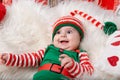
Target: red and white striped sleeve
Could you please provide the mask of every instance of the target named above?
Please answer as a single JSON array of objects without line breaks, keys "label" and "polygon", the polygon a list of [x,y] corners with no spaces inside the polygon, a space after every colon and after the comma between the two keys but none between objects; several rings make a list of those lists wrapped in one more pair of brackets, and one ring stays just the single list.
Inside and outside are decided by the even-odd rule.
[{"label": "red and white striped sleeve", "polygon": [[73,59],[73,65],[69,68],[68,69],[69,73],[76,78],[80,78],[84,73],[88,73],[89,75],[93,75],[92,74],[94,71],[94,69],[90,61],[87,53],[86,52],[83,52],[79,53],[79,58],[80,62],[79,63],[74,61]]},{"label": "red and white striped sleeve", "polygon": [[11,66],[24,67],[35,67],[39,66],[39,65],[42,60],[44,56],[45,49],[41,49],[36,52],[30,53],[16,54],[8,53],[8,58],[5,65],[7,66]]}]

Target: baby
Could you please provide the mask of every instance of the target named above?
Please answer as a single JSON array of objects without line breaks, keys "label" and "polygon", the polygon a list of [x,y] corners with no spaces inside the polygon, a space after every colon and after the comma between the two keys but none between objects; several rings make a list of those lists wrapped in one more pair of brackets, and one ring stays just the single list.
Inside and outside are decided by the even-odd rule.
[{"label": "baby", "polygon": [[[88,73],[88,75],[92,75],[94,71],[94,69],[91,63],[90,62],[88,55],[86,52],[86,51],[79,49],[81,40],[84,38],[84,33],[83,26],[80,20],[72,16],[65,16],[58,19],[53,26],[52,40],[52,44],[50,44],[47,48],[38,50],[37,52],[31,53],[18,54],[6,53],[0,54],[0,62],[5,65],[8,66],[26,67],[31,67],[31,66],[35,67],[38,66],[38,72],[33,76],[33,80],[70,80],[76,78],[80,79],[83,74],[84,76],[84,73]],[[47,77],[46,75],[47,73]]]}]

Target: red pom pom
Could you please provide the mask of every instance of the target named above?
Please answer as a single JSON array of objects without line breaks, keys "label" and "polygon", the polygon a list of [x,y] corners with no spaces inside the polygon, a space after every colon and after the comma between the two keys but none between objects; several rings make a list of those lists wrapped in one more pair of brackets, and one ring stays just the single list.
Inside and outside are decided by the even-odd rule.
[{"label": "red pom pom", "polygon": [[2,20],[6,14],[6,10],[5,6],[1,3],[0,4],[0,21],[2,21]]}]

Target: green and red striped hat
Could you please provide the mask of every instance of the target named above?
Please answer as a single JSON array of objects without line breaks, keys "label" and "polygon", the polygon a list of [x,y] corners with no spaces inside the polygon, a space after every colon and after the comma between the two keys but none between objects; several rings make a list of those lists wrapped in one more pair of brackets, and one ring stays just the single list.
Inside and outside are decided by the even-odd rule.
[{"label": "green and red striped hat", "polygon": [[82,40],[84,36],[84,33],[83,26],[80,20],[72,16],[64,16],[60,18],[54,23],[53,27],[53,31],[52,38],[53,39],[56,33],[61,27],[70,26],[76,29],[79,33],[81,37]]}]

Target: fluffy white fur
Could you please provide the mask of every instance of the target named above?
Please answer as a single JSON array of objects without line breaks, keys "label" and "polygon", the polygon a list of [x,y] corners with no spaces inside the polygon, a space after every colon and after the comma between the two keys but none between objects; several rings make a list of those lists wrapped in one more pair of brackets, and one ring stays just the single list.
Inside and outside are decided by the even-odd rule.
[{"label": "fluffy white fur", "polygon": [[[71,11],[78,10],[80,10],[92,16],[102,23],[106,22],[107,21],[111,21],[115,23],[118,27],[118,29],[120,29],[120,25],[119,20],[120,22],[120,16],[115,15],[112,11],[108,11],[104,10],[96,5],[95,4],[82,1],[76,1],[61,3],[57,6],[50,8],[48,6],[44,6],[40,3],[38,4],[31,0],[18,0],[18,2],[13,2],[12,6],[7,6],[7,14],[4,20],[0,26],[0,53],[9,52],[15,53],[18,54],[26,52],[31,52],[36,51],[41,48],[44,48],[51,43],[51,31],[52,25],[55,21],[57,19],[62,16],[69,15]],[[96,27],[88,21],[79,16],[77,16],[82,22],[84,26],[85,30],[85,36],[83,42],[81,43],[81,47],[86,50],[89,54],[92,62],[95,68],[95,72],[94,72],[93,76],[90,77],[85,75],[82,79],[95,80],[119,80],[120,78],[120,70],[119,72],[120,64],[120,60],[118,62],[117,66],[113,67],[108,63],[107,58],[114,55],[119,57],[119,60],[120,58],[120,46],[114,47],[109,44],[114,40],[114,35],[119,34],[120,34],[119,30],[117,32],[109,36],[108,36],[104,34],[103,30],[100,29]],[[25,68],[7,67],[3,65],[0,65],[0,80],[32,80],[32,77],[35,72],[37,72],[37,68]]]}]

